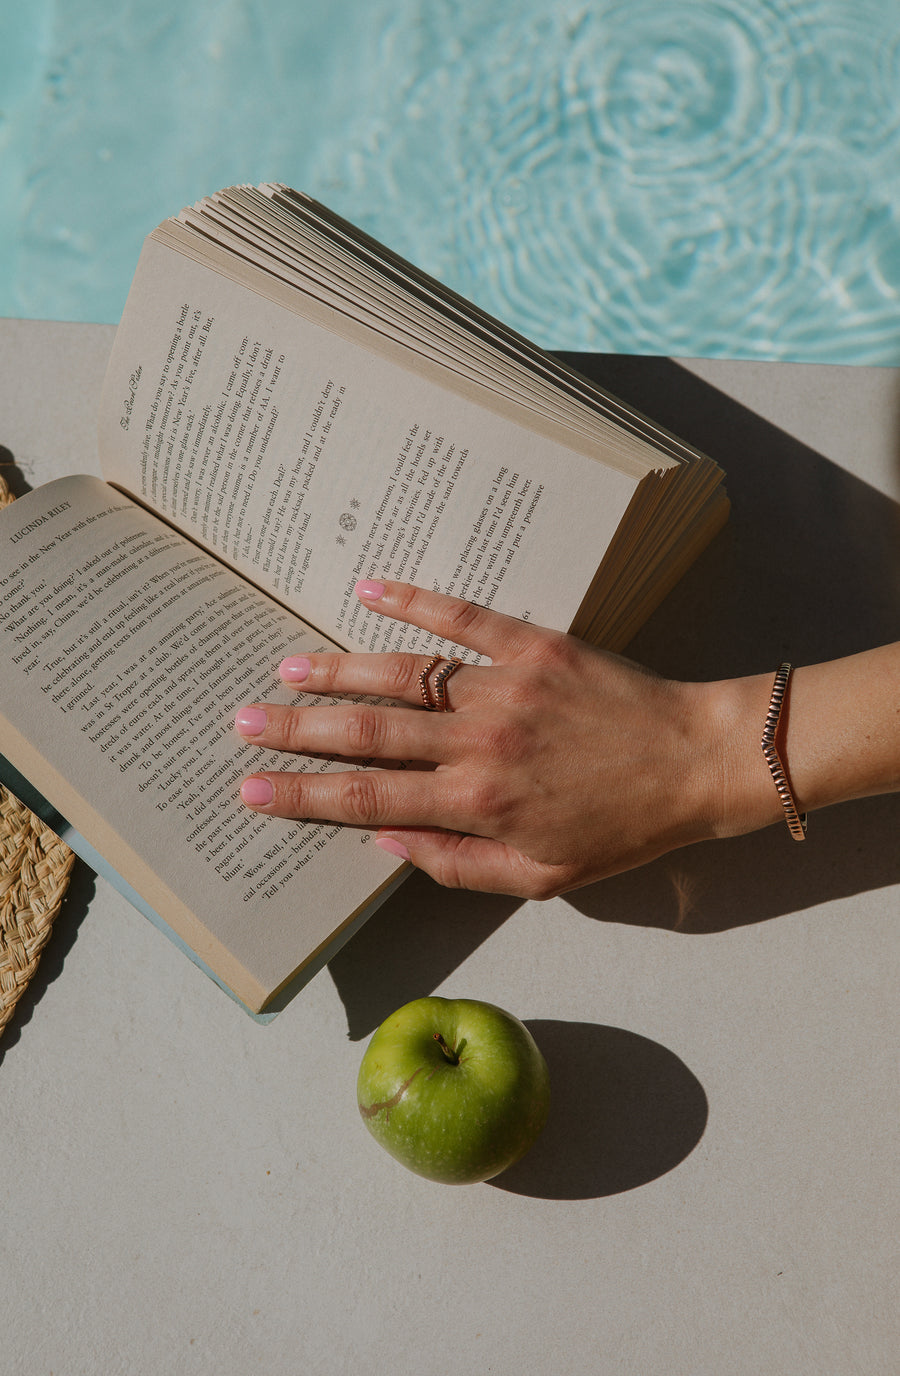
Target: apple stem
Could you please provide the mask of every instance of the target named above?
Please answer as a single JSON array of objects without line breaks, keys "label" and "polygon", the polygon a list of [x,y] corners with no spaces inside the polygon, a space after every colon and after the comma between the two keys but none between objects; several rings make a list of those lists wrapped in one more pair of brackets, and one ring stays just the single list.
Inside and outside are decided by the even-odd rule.
[{"label": "apple stem", "polygon": [[440,1032],[433,1033],[433,1035],[445,1056],[453,1065],[459,1065],[459,1055],[448,1046]]}]

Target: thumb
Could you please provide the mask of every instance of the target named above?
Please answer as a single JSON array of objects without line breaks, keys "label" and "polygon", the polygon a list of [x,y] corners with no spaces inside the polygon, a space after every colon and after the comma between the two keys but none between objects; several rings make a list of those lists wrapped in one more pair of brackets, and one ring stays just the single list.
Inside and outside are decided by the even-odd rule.
[{"label": "thumb", "polygon": [[443,886],[489,893],[501,893],[524,898],[545,899],[563,891],[565,887],[554,867],[533,861],[514,848],[496,840],[444,830],[393,827],[380,829],[375,842],[389,852],[409,861]]}]

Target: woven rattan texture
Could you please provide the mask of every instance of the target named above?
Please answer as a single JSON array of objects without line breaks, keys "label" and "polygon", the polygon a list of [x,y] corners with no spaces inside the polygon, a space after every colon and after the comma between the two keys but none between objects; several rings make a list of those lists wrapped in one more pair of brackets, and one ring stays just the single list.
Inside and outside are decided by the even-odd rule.
[{"label": "woven rattan texture", "polygon": [[[0,1037],[11,1018],[18,1002],[33,976],[66,892],[75,855],[47,826],[0,784]],[[12,498],[5,480],[0,474],[0,507],[7,505]]]}]

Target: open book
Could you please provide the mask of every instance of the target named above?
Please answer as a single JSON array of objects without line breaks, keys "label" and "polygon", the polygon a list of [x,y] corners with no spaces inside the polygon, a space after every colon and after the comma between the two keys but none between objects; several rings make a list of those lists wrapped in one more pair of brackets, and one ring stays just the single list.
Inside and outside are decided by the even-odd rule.
[{"label": "open book", "polygon": [[280,185],[225,190],[160,226],[146,241],[111,356],[99,414],[99,454],[105,478],[66,477],[26,495],[0,514],[0,750],[248,1008],[261,1010],[288,982],[315,972],[398,879],[403,867],[356,829],[260,817],[240,804],[238,782],[257,769],[325,770],[346,765],[261,751],[231,731],[234,708],[249,700],[291,701],[276,672],[283,655],[329,647],[471,654],[366,610],[352,594],[356,579],[382,576],[412,581],[620,649],[720,526],[728,512],[720,468],[307,198]]}]

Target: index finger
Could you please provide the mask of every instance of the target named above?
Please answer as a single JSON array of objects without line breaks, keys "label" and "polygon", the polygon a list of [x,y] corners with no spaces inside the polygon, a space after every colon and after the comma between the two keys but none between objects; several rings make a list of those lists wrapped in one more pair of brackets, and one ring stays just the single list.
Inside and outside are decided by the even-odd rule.
[{"label": "index finger", "polygon": [[558,634],[465,600],[402,582],[365,580],[356,584],[355,591],[362,602],[373,610],[428,631],[487,656],[495,663],[509,662],[525,657],[534,658],[535,649],[544,637],[556,639]]},{"label": "index finger", "polygon": [[[306,693],[310,692],[326,696],[363,694],[419,707],[431,705],[430,688],[427,694],[423,682],[444,656],[394,652],[386,653],[318,652],[313,654],[288,656],[279,664],[279,673],[284,682]],[[461,696],[454,690],[454,702]],[[478,666],[466,665],[470,670]]]}]

